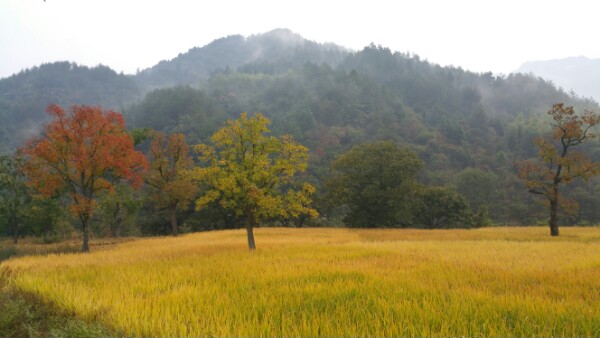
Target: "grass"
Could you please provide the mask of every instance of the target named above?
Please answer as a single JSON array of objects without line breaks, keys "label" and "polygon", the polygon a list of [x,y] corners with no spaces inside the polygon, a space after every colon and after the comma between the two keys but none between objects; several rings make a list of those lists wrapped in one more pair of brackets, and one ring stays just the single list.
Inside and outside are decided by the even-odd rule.
[{"label": "grass", "polygon": [[[38,256],[52,254],[77,253],[81,251],[81,239],[72,239],[63,241],[56,243],[44,243],[40,238],[32,238],[20,239],[18,244],[14,244],[12,239],[0,239],[0,262],[12,257],[31,256]],[[133,240],[133,238],[102,238],[91,240],[91,246],[94,250],[109,249],[119,244]]]},{"label": "grass", "polygon": [[[45,302],[33,294],[20,292],[15,288],[10,286],[6,279],[0,276],[0,337],[104,337],[114,334],[97,323],[92,323],[79,319],[76,315],[57,308],[52,304]],[[13,244],[12,239],[0,240],[0,261],[13,257],[30,256],[38,256],[63,253],[72,253],[80,251],[81,244],[75,240],[64,241],[60,243],[45,244],[40,239],[34,238],[21,239],[18,244]],[[131,239],[101,239],[92,241],[92,247],[97,250],[113,247],[117,244]]]},{"label": "grass", "polygon": [[0,316],[0,337],[106,337],[112,333],[98,324],[85,322],[72,314],[58,311],[51,306],[43,304],[38,301],[33,297],[29,297],[20,293],[16,292],[0,281],[0,309],[2,309]]},{"label": "grass", "polygon": [[11,259],[3,263],[0,268],[12,288],[88,322],[95,322],[128,336],[364,336],[425,336],[600,336],[600,228],[563,228],[560,238],[551,238],[546,228],[496,228],[473,230],[382,230],[261,228],[256,230],[258,251],[248,252],[245,234],[242,230],[201,233],[172,238],[144,239],[87,254],[59,254]]}]

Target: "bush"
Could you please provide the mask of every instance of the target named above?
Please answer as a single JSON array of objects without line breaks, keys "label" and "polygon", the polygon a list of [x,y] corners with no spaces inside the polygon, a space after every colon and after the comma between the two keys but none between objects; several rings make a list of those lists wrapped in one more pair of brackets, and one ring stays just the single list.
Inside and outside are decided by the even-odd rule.
[{"label": "bush", "polygon": [[418,200],[416,216],[416,224],[425,228],[470,228],[474,226],[475,222],[474,216],[470,210],[464,197],[453,189],[444,187],[432,187],[423,189],[418,195]]}]

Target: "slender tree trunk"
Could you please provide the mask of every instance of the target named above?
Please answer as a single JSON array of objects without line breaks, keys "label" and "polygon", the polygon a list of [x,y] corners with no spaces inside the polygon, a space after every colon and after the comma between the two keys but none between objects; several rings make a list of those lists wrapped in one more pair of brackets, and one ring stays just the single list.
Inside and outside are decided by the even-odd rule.
[{"label": "slender tree trunk", "polygon": [[82,225],[83,237],[82,252],[88,252],[90,251],[89,244],[89,240],[88,221],[88,217],[86,216],[82,216],[81,219]]},{"label": "slender tree trunk", "polygon": [[18,244],[18,222],[16,218],[16,217],[13,216],[11,220],[12,224],[13,236],[13,242],[14,244]]},{"label": "slender tree trunk", "polygon": [[246,223],[247,234],[249,249],[251,250],[255,250],[256,248],[253,231],[255,220],[254,221],[254,216],[251,212]]},{"label": "slender tree trunk", "polygon": [[558,187],[554,187],[552,191],[552,195],[550,199],[550,216],[549,225],[551,233],[551,236],[559,236],[559,229],[557,220],[558,198]]},{"label": "slender tree trunk", "polygon": [[170,213],[172,231],[172,235],[174,236],[178,236],[179,230],[178,224],[177,221],[177,205],[173,205],[171,209],[171,215]]},{"label": "slender tree trunk", "polygon": [[111,231],[112,237],[121,237],[122,220],[120,216],[120,205],[118,202],[115,209],[115,211],[113,214],[113,225]]}]

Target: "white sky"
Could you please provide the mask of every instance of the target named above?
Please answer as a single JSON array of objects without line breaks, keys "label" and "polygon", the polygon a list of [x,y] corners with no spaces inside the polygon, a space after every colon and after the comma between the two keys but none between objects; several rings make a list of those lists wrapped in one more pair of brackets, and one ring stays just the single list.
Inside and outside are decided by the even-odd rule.
[{"label": "white sky", "polygon": [[397,51],[414,53],[434,63],[459,66],[477,72],[489,71],[508,74],[526,61],[553,59],[574,56],[600,57],[600,2],[579,0],[558,1],[554,0],[396,0],[342,1],[320,0],[287,1],[281,0],[209,0],[45,0],[0,0],[0,78],[43,63],[66,60],[89,66],[104,64],[120,72],[130,73],[152,66],[161,60],[171,59],[193,47],[206,45],[215,39],[234,34],[250,35],[262,33],[278,28],[288,28],[308,39],[320,42],[333,42],[358,51],[372,42]]}]

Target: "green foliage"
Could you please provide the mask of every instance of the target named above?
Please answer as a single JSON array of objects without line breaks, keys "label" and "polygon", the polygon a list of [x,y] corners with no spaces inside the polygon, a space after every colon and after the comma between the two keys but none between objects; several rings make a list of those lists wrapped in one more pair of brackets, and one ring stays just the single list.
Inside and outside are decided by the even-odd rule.
[{"label": "green foliage", "polygon": [[0,116],[5,116],[4,126],[10,126],[9,133],[1,134],[2,142],[9,145],[11,151],[35,133],[46,119],[44,112],[46,107],[50,104],[69,106],[75,103],[79,104],[100,105],[107,109],[117,109],[129,104],[140,97],[141,93],[139,87],[132,78],[116,72],[105,66],[100,65],[92,68],[67,62],[55,62],[25,70],[8,78],[0,80]]},{"label": "green foliage", "polygon": [[468,204],[473,212],[476,212],[482,208],[488,208],[488,206],[495,204],[498,198],[498,178],[494,173],[476,168],[467,168],[456,175],[455,182],[457,190],[467,200]]},{"label": "green foliage", "polygon": [[22,157],[16,156],[4,156],[0,157],[0,224],[4,234],[12,236],[15,243],[22,234],[26,225],[25,219],[27,215],[31,198],[31,192],[26,184],[26,178],[23,170],[25,163]]},{"label": "green foliage", "polygon": [[124,236],[135,236],[140,234],[139,230],[137,226],[138,214],[143,203],[143,198],[138,191],[134,190],[129,184],[120,183],[115,185],[114,191],[103,192],[98,199],[98,210],[97,221],[93,223],[93,229],[96,235],[117,237]]},{"label": "green foliage", "polygon": [[428,228],[469,228],[475,225],[473,215],[470,210],[464,197],[458,193],[454,189],[443,187],[428,187],[421,191],[418,195],[419,204],[417,208],[416,217],[416,224]]},{"label": "green foliage", "polygon": [[392,227],[407,226],[411,224],[414,216],[414,203],[419,187],[415,179],[416,174],[424,165],[410,149],[399,147],[391,141],[382,141],[354,146],[350,151],[338,157],[331,165],[332,173],[326,184],[329,192],[329,200],[335,205],[346,205],[349,210],[344,219],[346,225],[354,227]]},{"label": "green foliage", "polygon": [[147,94],[144,100],[131,106],[124,114],[134,127],[144,129],[150,128],[167,134],[178,133],[184,133],[191,142],[201,142],[207,139],[214,130],[225,121],[228,117],[220,106],[216,104],[214,99],[208,96],[200,90],[189,87],[172,87],[174,88],[157,89]]},{"label": "green foliage", "polygon": [[[209,142],[211,136],[226,120],[236,118],[243,110],[263,112],[272,122],[273,135],[291,134],[296,140],[310,149],[310,166],[305,175],[317,187],[322,186],[333,158],[358,144],[382,140],[392,140],[413,150],[424,163],[420,178],[424,184],[446,186],[457,184],[455,177],[465,169],[474,168],[497,175],[496,203],[488,204],[490,217],[497,223],[527,223],[536,209],[515,182],[514,159],[536,156],[533,138],[549,129],[544,112],[553,102],[564,102],[577,108],[596,109],[597,104],[568,94],[546,81],[531,75],[517,74],[497,77],[490,73],[477,74],[459,68],[438,66],[411,54],[393,52],[387,48],[371,45],[358,52],[347,51],[334,45],[322,45],[306,40],[287,30],[275,31],[246,38],[233,36],[217,40],[203,48],[194,48],[170,61],[165,61],[132,77],[117,74],[104,67],[88,68],[66,63],[44,65],[0,81],[0,151],[8,152],[38,128],[44,118],[40,112],[50,102],[68,105],[74,102],[101,104],[109,108],[123,108],[125,116],[134,128],[152,128],[167,134],[183,133],[190,144]],[[202,219],[194,224],[194,229],[230,226],[236,222],[225,222],[219,211],[204,209]],[[600,222],[600,217],[587,209],[581,211],[589,223]],[[474,212],[480,202],[461,188]],[[580,203],[591,201],[585,194],[577,193]],[[126,106],[148,91],[146,98],[130,106]],[[132,134],[138,142],[142,137],[133,130]]]},{"label": "green foliage", "polygon": [[490,217],[489,211],[487,205],[481,205],[475,214],[474,213],[473,223],[475,227],[481,227],[492,226],[493,222]]}]

